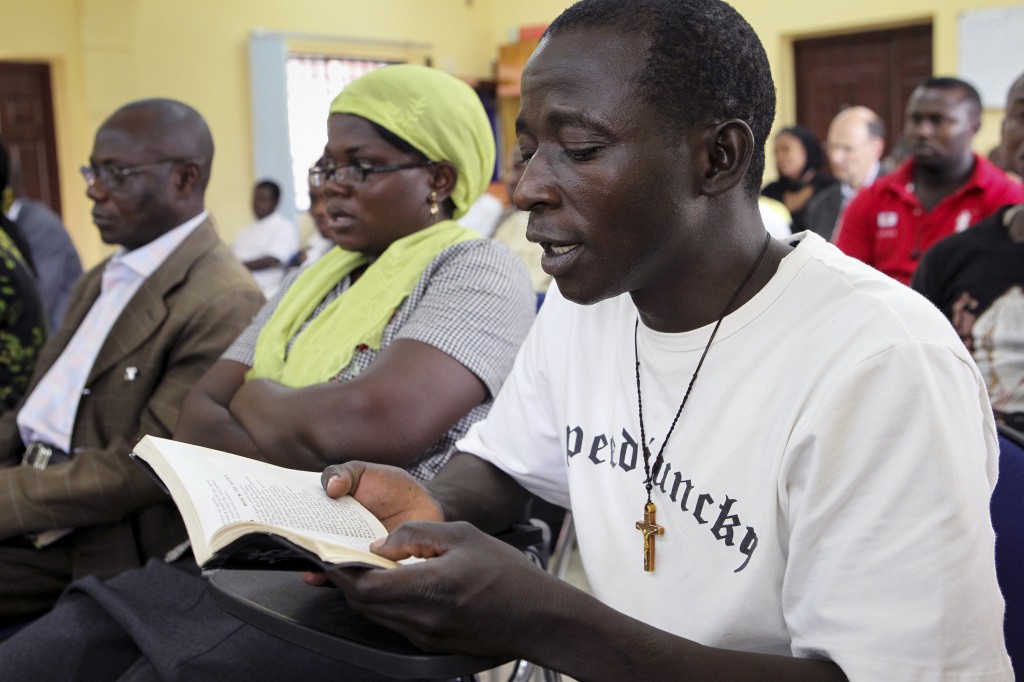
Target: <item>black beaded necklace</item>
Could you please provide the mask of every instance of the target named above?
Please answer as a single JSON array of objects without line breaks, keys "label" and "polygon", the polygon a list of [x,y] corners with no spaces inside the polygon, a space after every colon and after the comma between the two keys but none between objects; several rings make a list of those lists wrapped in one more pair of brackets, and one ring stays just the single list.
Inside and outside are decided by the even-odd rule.
[{"label": "black beaded necklace", "polygon": [[764,242],[756,259],[726,305],[716,323],[694,371],[683,398],[655,459],[652,472],[650,451],[647,445],[643,415],[640,375],[640,362],[637,343],[639,320],[638,316],[634,328],[634,347],[639,420],[647,499],[644,509],[644,520],[636,522],[636,528],[644,534],[644,570],[651,573],[654,569],[654,536],[664,534],[664,528],[656,524],[656,507],[652,501],[653,478],[658,472],[663,463],[665,448],[687,402],[699,372],[717,332],[724,319],[764,258],[771,240],[770,234],[766,234]]}]

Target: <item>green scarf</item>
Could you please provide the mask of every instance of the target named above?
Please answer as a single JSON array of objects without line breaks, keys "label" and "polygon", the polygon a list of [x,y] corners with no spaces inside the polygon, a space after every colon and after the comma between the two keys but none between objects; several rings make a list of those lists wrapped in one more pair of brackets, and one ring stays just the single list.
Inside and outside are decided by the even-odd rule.
[{"label": "green scarf", "polygon": [[329,304],[298,336],[287,353],[288,344],[328,293],[346,276],[370,260],[363,254],[334,248],[300,275],[286,292],[258,337],[253,368],[247,373],[247,379],[268,378],[290,387],[302,387],[328,381],[349,365],[358,346],[365,345],[373,349],[379,349],[384,330],[396,310],[412,291],[429,263],[444,249],[456,243],[479,237],[478,233],[448,219],[393,242],[350,287]]},{"label": "green scarf", "polygon": [[413,64],[395,64],[372,71],[346,86],[331,103],[330,114],[349,114],[359,116],[380,125],[417,149],[432,161],[447,161],[457,168],[457,180],[450,197],[455,205],[453,216],[456,220],[463,216],[474,202],[487,188],[494,169],[495,157],[494,137],[489,120],[479,97],[468,84],[438,69]]}]

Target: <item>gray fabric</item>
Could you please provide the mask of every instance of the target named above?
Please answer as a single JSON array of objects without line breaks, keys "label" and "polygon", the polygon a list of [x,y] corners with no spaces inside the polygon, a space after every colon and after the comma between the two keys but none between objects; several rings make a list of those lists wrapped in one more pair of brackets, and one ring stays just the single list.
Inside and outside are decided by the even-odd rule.
[{"label": "gray fabric", "polygon": [[0,542],[0,593],[4,603],[0,613],[0,626],[10,626],[51,609],[57,597],[68,584],[73,581],[74,559],[70,537],[38,550],[24,539],[13,538]]},{"label": "gray fabric", "polygon": [[6,680],[120,680],[209,681],[242,680],[253,682],[287,680],[377,680],[378,676],[272,637],[224,613],[213,602],[201,577],[152,559],[144,568],[130,571],[106,582],[90,577],[73,584],[62,597],[55,610],[37,620],[0,645],[0,670]]},{"label": "gray fabric", "polygon": [[803,213],[803,219],[806,227],[820,235],[829,242],[841,212],[843,199],[841,183],[837,182],[814,194],[808,201]]},{"label": "gray fabric", "polygon": [[59,216],[43,203],[22,197],[16,223],[30,246],[40,292],[47,314],[50,330],[58,329],[63,318],[74,284],[83,273],[80,258]]},{"label": "gray fabric", "polygon": [[[381,350],[397,339],[411,339],[434,346],[452,357],[479,377],[491,392],[488,399],[473,409],[429,449],[409,471],[418,480],[429,480],[448,460],[455,442],[467,432],[470,425],[484,418],[513,364],[517,351],[534,318],[535,299],[525,267],[505,246],[488,240],[479,239],[460,243],[445,249],[428,265],[412,293],[398,309],[384,331]],[[280,291],[263,308],[254,321],[221,357],[252,366],[257,337],[286,291],[300,274],[301,270],[291,274],[282,284]],[[365,349],[356,352],[349,366],[340,370],[335,379],[340,382],[355,378],[371,364],[380,351]],[[313,312],[312,319],[348,287],[347,277]]]}]

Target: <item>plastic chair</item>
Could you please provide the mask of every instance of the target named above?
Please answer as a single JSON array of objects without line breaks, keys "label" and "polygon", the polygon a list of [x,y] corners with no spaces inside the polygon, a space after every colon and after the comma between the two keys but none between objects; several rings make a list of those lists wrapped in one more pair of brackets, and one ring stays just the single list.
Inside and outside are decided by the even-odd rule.
[{"label": "plastic chair", "polygon": [[[307,586],[295,572],[218,570],[209,577],[210,591],[215,603],[227,612],[271,635],[337,660],[396,679],[477,680],[477,674],[509,663],[512,659],[424,652],[400,635],[368,620],[351,609],[337,591]],[[498,537],[524,552],[544,568],[547,560],[546,541],[540,528],[527,524],[521,524]],[[510,680],[529,680],[533,667],[518,661],[511,673]],[[545,680],[556,682],[561,676],[545,670]]]},{"label": "plastic chair", "polygon": [[1024,434],[1007,427],[999,426],[1000,468],[998,481],[991,500],[991,517],[996,536],[996,568],[998,581],[1006,603],[1004,626],[1005,641],[1017,679],[1024,679],[1024,529],[1024,449]]},{"label": "plastic chair", "polygon": [[420,650],[399,634],[371,622],[349,608],[336,590],[312,587],[303,583],[297,573],[282,571],[264,571],[219,570],[210,577],[209,584],[214,601],[225,611],[271,635],[318,653],[395,679],[476,680],[475,674],[509,662],[505,659],[429,653]]}]

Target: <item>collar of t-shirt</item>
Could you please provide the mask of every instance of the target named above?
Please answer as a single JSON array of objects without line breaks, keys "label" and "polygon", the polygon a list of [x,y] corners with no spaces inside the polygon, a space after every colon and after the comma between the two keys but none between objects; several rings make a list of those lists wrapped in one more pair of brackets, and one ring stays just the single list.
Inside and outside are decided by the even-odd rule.
[{"label": "collar of t-shirt", "polygon": [[[108,260],[102,276],[100,294],[57,359],[28,396],[16,419],[23,442],[43,441],[70,453],[75,415],[89,375],[108,334],[140,287],[206,218],[208,214],[204,211],[197,216],[174,228],[149,243],[130,251],[121,249]],[[156,369],[144,367],[132,367],[125,370],[124,381],[134,381],[138,373]]]}]

